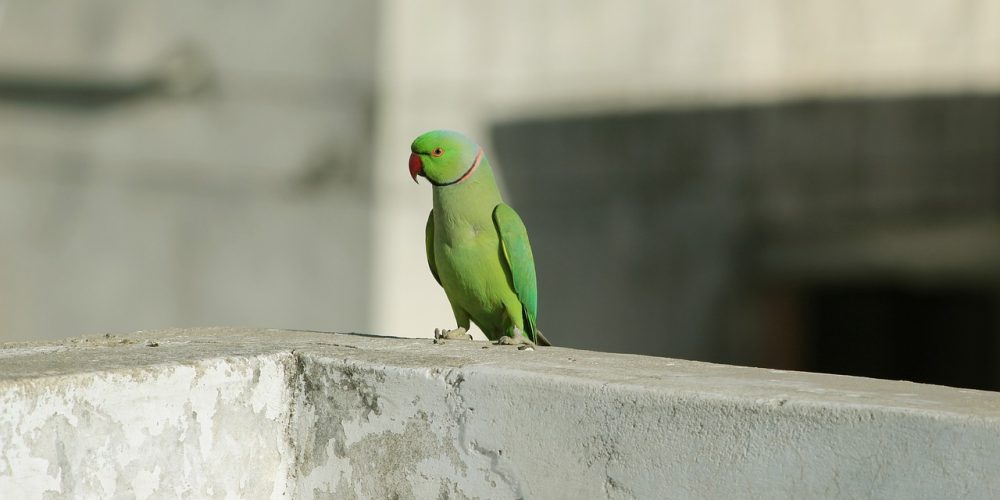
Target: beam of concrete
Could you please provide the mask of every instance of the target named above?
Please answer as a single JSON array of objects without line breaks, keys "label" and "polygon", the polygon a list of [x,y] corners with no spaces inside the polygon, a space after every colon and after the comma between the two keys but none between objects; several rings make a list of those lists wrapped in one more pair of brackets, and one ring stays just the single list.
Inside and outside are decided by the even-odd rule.
[{"label": "beam of concrete", "polygon": [[902,382],[727,366],[669,359],[550,348],[524,350],[465,340],[436,345],[427,340],[289,331],[213,328],[74,338],[58,343],[0,347],[0,491],[3,498],[158,496],[266,498],[452,498],[474,497],[503,498],[733,498],[740,497],[851,498],[997,498],[1000,489],[1000,394]]}]

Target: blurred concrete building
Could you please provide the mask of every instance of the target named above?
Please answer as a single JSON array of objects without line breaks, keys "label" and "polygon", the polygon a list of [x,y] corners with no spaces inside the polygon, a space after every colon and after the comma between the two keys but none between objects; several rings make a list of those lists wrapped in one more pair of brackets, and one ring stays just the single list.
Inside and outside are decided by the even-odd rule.
[{"label": "blurred concrete building", "polygon": [[[238,324],[423,336],[452,322],[450,308],[426,269],[422,241],[430,188],[410,183],[404,165],[411,138],[432,128],[456,128],[480,139],[502,173],[509,199],[529,226],[539,270],[541,326],[557,344],[689,358],[887,376],[924,376],[896,363],[943,351],[970,371],[933,380],[966,385],[998,384],[998,207],[1000,200],[1000,4],[992,1],[675,1],[349,2],[276,5],[101,0],[56,10],[48,2],[8,1],[0,31],[0,156],[0,334],[18,338],[197,324]],[[974,349],[943,348],[949,336]]]},{"label": "blurred concrete building", "polygon": [[369,181],[377,16],[369,2],[270,4],[91,0],[75,3],[5,0],[0,41],[0,339],[52,338],[89,332],[124,331],[170,325],[230,324],[362,330],[370,322],[371,187]]},{"label": "blurred concrete building", "polygon": [[546,2],[512,2],[496,8],[393,2],[383,18],[385,39],[376,145],[379,202],[377,271],[383,292],[376,296],[374,320],[382,331],[400,331],[447,317],[446,307],[430,310],[411,298],[433,296],[435,285],[424,279],[425,293],[412,292],[425,270],[406,242],[418,239],[427,195],[407,187],[391,147],[426,128],[456,126],[484,138],[504,172],[509,196],[530,229],[540,272],[540,323],[557,343],[720,361],[925,379],[956,384],[1000,387],[997,367],[1000,169],[1000,6],[989,1],[787,2]]}]

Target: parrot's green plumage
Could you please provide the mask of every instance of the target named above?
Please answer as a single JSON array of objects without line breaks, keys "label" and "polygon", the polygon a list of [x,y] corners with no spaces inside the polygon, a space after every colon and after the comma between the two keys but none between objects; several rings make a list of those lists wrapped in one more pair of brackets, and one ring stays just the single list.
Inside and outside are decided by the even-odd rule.
[{"label": "parrot's green plumage", "polygon": [[445,291],[459,327],[468,330],[471,320],[492,340],[499,340],[503,337],[518,340],[522,338],[544,345],[549,344],[536,328],[537,308],[537,289],[534,263],[525,226],[515,211],[503,202],[495,182],[491,167],[480,146],[465,136],[453,131],[432,131],[419,136],[412,144],[409,165],[411,176],[422,175],[433,185],[433,208],[426,224],[426,254],[431,273]]}]

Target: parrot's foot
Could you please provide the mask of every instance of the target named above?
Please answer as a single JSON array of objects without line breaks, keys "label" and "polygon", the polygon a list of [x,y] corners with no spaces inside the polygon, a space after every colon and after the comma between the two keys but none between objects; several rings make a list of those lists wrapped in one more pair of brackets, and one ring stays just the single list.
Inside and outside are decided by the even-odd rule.
[{"label": "parrot's foot", "polygon": [[498,338],[495,345],[516,345],[518,349],[523,351],[529,349],[534,350],[536,344],[523,335],[518,335],[517,338],[505,336]]},{"label": "parrot's foot", "polygon": [[505,335],[500,337],[495,343],[498,345],[517,345],[520,350],[533,350],[536,344],[528,338],[521,329],[515,326],[513,329],[513,336],[509,336]]},{"label": "parrot's foot", "polygon": [[495,343],[498,345],[506,345],[517,346],[517,349],[522,351],[529,350],[534,350],[535,344],[528,339],[522,336],[515,338],[507,336],[501,336]]},{"label": "parrot's foot", "polygon": [[440,329],[435,329],[434,336],[435,343],[442,340],[472,340],[472,336],[468,333],[466,329],[462,327],[450,330]]}]

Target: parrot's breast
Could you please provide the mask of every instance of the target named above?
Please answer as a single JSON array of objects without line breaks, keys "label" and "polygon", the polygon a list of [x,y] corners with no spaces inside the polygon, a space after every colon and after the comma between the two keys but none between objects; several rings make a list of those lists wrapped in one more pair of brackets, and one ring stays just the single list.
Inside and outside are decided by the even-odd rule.
[{"label": "parrot's breast", "polygon": [[434,252],[441,283],[451,302],[465,310],[479,326],[485,330],[501,331],[504,327],[505,313],[511,302],[519,303],[514,292],[502,261],[502,251],[497,233],[491,219],[487,219],[488,226],[457,220],[442,220],[442,230],[435,232]]}]

